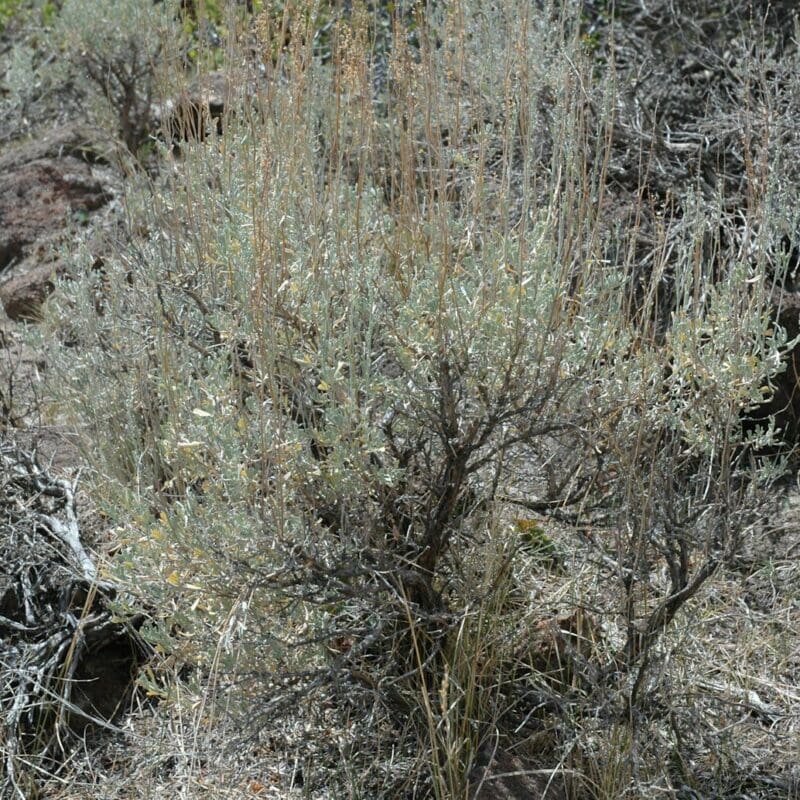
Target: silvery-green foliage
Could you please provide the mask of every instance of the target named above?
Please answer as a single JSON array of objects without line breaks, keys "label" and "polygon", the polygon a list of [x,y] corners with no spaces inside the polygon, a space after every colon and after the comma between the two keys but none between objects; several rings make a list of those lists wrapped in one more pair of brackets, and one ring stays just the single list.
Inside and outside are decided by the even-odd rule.
[{"label": "silvery-green foliage", "polygon": [[83,52],[92,49],[113,59],[123,58],[132,50],[141,50],[143,57],[155,57],[162,46],[164,34],[174,29],[172,8],[170,3],[154,3],[147,0],[125,0],[118,2],[111,0],[99,0],[90,4],[77,0],[65,0],[54,24],[54,32],[61,37],[71,52]]},{"label": "silvery-green foliage", "polygon": [[7,57],[5,74],[3,80],[8,93],[3,99],[4,114],[21,113],[35,90],[38,80],[35,62],[35,51],[25,42],[12,47]]},{"label": "silvery-green foliage", "polygon": [[[522,108],[507,104],[486,126],[480,108],[477,139],[452,145],[467,188],[456,203],[434,193],[441,175],[418,154],[440,147],[439,131],[403,106],[398,115],[409,125],[405,205],[388,203],[379,171],[348,169],[376,143],[368,115],[330,101],[338,88],[331,68],[312,62],[295,65],[287,55],[286,75],[272,85],[259,113],[231,120],[220,143],[188,143],[153,186],[133,188],[126,204],[138,235],[98,272],[62,284],[45,312],[45,329],[53,333],[49,376],[64,414],[80,427],[94,469],[94,495],[126,532],[117,563],[124,577],[184,633],[185,659],[209,668],[220,663],[253,681],[231,704],[244,708],[257,690],[269,696],[265,709],[294,700],[291,690],[328,685],[374,700],[373,685],[403,691],[416,674],[408,634],[411,617],[433,649],[448,636],[448,613],[475,603],[474,586],[459,581],[458,556],[486,536],[486,509],[513,494],[539,511],[594,525],[616,538],[601,555],[618,560],[611,574],[635,600],[613,611],[655,636],[669,620],[651,611],[684,589],[689,578],[672,556],[693,553],[711,570],[745,525],[747,493],[762,477],[742,469],[740,416],[780,366],[781,334],[773,335],[765,312],[766,286],[745,264],[733,264],[713,280],[693,259],[698,242],[691,218],[677,237],[672,262],[655,266],[639,308],[631,300],[635,266],[608,263],[585,241],[597,220],[586,212],[596,176],[581,184],[577,89],[546,98],[541,141],[515,139],[527,125]],[[516,97],[493,62],[473,100]],[[670,320],[655,335],[659,282],[667,275],[676,287]],[[554,180],[545,192],[527,180],[550,140]],[[477,18],[470,24],[469,59],[493,31]],[[615,662],[633,668],[650,639],[643,634]],[[453,74],[437,69],[431,87],[413,85],[407,103]],[[485,151],[497,145],[502,167],[489,176]],[[105,23],[102,3],[97,22],[100,40],[120,43]],[[530,67],[538,50],[521,45],[512,54]],[[480,202],[492,180],[495,206],[487,213]],[[80,4],[66,3],[64,19],[75,25]],[[443,121],[458,114],[432,102]],[[517,203],[512,225],[505,208]]]},{"label": "silvery-green foliage", "polygon": [[[705,309],[694,309],[690,293],[684,294],[668,337],[673,366],[668,385],[671,416],[689,446],[705,453],[720,445],[716,438],[733,425],[735,435],[736,421],[741,413],[764,400],[766,379],[783,368],[779,355],[786,348],[786,334],[779,328],[774,328],[774,335],[767,335],[772,326],[763,308],[752,302],[750,287],[762,281],[747,264],[734,264],[725,280],[705,288]],[[763,380],[754,379],[763,369]]]},{"label": "silvery-green foliage", "polygon": [[[109,499],[117,496],[113,485],[138,487],[143,503],[188,508],[207,519],[218,506],[222,526],[234,504],[241,515],[235,531],[218,535],[205,523],[191,535],[213,535],[213,546],[190,545],[184,538],[193,529],[176,514],[172,532],[186,570],[204,573],[185,580],[205,586],[224,559],[259,558],[303,531],[299,544],[311,534],[320,560],[341,558],[336,551],[351,537],[363,548],[383,547],[382,491],[397,491],[408,516],[426,493],[425,476],[435,480],[450,448],[475,429],[483,438],[470,458],[477,461],[508,436],[524,436],[534,412],[542,430],[572,416],[570,392],[585,381],[577,365],[589,366],[604,340],[561,309],[567,287],[542,225],[524,247],[489,241],[480,255],[468,251],[447,263],[436,257],[418,263],[407,281],[387,274],[383,241],[392,231],[378,192],[368,189],[357,198],[346,184],[331,188],[324,204],[311,202],[312,193],[287,194],[279,156],[269,163],[268,143],[254,151],[245,131],[237,146],[224,153],[188,152],[185,167],[151,209],[151,240],[107,264],[105,275],[65,284],[47,312],[53,325],[80,342],[64,363],[63,404],[89,426],[93,462],[108,479]],[[447,360],[457,428],[443,432],[436,421],[445,388],[441,385],[443,360]],[[187,197],[193,199],[192,223],[204,238],[181,237],[180,207]],[[320,517],[350,517],[337,540],[321,536]],[[416,474],[390,448],[423,446]],[[354,231],[332,209],[351,210],[358,202],[361,227]],[[424,513],[404,535],[424,537]],[[395,440],[389,443],[384,426],[393,419]],[[212,181],[221,187],[218,195],[201,190]],[[255,224],[269,232],[259,243]],[[208,554],[209,563],[190,555],[196,551]],[[250,198],[260,198],[255,220]],[[281,516],[271,513],[281,496]],[[73,332],[72,319],[87,320]],[[407,495],[399,486],[408,477]]]},{"label": "silvery-green foliage", "polygon": [[61,58],[47,57],[36,46],[38,36],[45,35],[30,30],[27,35],[10,47],[4,59],[5,72],[2,77],[4,91],[0,100],[0,112],[4,116],[5,134],[11,139],[23,134],[40,124],[41,118],[52,114],[54,105],[61,113],[75,104],[74,93],[65,91],[70,71]]},{"label": "silvery-green foliage", "polygon": [[[136,486],[139,512],[153,502],[168,517],[175,559],[161,565],[214,596],[232,587],[228,564],[242,563],[241,591],[258,571],[279,569],[282,547],[312,547],[306,555],[334,568],[351,541],[357,552],[383,546],[382,492],[398,491],[395,501],[413,521],[404,536],[424,542],[425,514],[413,520],[413,506],[424,509],[449,453],[473,434],[483,437],[466,462],[492,467],[505,442],[530,447],[530,460],[544,456],[543,436],[555,432],[569,444],[573,464],[587,460],[597,448],[634,453],[637,439],[674,434],[695,457],[714,458],[737,443],[737,415],[756,398],[760,378],[775,367],[780,338],[766,339],[767,324],[756,292],[741,292],[749,274],[739,266],[715,287],[705,286],[708,307],[700,314],[687,300],[676,309],[666,344],[641,342],[624,316],[624,288],[602,264],[587,268],[580,296],[569,296],[569,281],[554,256],[544,217],[522,240],[487,240],[478,254],[467,249],[416,261],[410,279],[388,273],[383,243],[393,227],[376,192],[368,188],[358,199],[347,185],[329,187],[323,203],[302,192],[289,194],[279,179],[286,166],[242,129],[236,147],[215,153],[194,149],[145,215],[152,214],[150,240],[107,264],[105,275],[65,284],[48,312],[51,323],[80,342],[63,365],[63,405],[90,428],[94,463],[107,480],[108,501]],[[358,237],[332,209],[351,210],[359,203]],[[191,197],[193,236],[182,236],[181,204]],[[421,446],[419,463],[402,462],[396,448]],[[451,403],[456,426],[448,428],[442,414]],[[321,519],[338,526],[337,538],[327,537]],[[727,308],[737,308],[736,325],[727,325]],[[230,612],[229,599],[213,613]],[[250,196],[260,200],[254,217]],[[202,191],[212,182],[219,192]]]}]

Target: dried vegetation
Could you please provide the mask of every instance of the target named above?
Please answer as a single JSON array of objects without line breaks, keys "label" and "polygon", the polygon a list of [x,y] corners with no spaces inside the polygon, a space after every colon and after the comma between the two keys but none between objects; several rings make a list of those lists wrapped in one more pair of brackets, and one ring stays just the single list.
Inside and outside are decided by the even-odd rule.
[{"label": "dried vegetation", "polygon": [[[143,169],[129,175],[124,242],[100,270],[85,268],[76,242],[71,280],[61,282],[31,336],[47,361],[45,412],[74,427],[89,468],[82,479],[92,506],[107,522],[103,582],[79,574],[82,591],[105,591],[150,658],[136,673],[138,709],[95,739],[69,725],[44,726],[58,741],[59,764],[50,738],[26,739],[22,715],[71,709],[70,663],[51,649],[37,657],[51,672],[37,684],[3,677],[12,708],[4,745],[9,793],[34,783],[52,797],[363,797],[778,798],[798,796],[798,640],[795,359],[798,222],[793,200],[800,149],[794,129],[798,100],[796,23],[789,3],[698,3],[684,13],[671,2],[463,3],[421,6],[275,4],[259,11],[198,9],[174,58],[163,43],[141,94],[124,103],[109,89],[122,141],[138,150],[157,84],[190,85],[185,66],[225,63],[224,100],[214,119],[182,127],[164,116]],[[8,542],[22,530],[20,485],[31,493],[32,531],[57,533],[53,512],[36,507],[56,485],[70,514],[73,487],[50,478],[28,455],[9,453]],[[202,48],[211,25],[226,46]],[[3,676],[25,674],[4,654]],[[49,782],[31,764],[45,758]],[[145,68],[136,45],[131,68]]]}]

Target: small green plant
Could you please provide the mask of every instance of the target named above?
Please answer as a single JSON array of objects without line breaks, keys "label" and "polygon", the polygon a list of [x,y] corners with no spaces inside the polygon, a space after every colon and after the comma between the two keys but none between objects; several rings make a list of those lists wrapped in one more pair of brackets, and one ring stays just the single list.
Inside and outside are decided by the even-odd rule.
[{"label": "small green plant", "polygon": [[536,520],[524,518],[518,518],[513,521],[518,534],[519,547],[525,552],[543,565],[547,569],[558,571],[563,570],[562,556],[553,540],[546,532],[542,524]]},{"label": "small green plant", "polygon": [[2,33],[8,23],[19,11],[22,5],[23,0],[0,0],[0,33]]}]

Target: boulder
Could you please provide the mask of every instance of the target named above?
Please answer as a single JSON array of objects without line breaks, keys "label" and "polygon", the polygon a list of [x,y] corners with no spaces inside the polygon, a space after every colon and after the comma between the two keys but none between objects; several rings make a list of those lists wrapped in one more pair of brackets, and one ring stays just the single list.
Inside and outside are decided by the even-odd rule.
[{"label": "boulder", "polygon": [[105,206],[112,197],[107,170],[99,147],[87,128],[80,126],[55,129],[36,141],[16,146],[0,157],[0,300],[10,318],[34,316],[36,310],[52,288],[52,276],[64,268],[53,259],[51,253],[73,226],[86,223],[89,215]]}]

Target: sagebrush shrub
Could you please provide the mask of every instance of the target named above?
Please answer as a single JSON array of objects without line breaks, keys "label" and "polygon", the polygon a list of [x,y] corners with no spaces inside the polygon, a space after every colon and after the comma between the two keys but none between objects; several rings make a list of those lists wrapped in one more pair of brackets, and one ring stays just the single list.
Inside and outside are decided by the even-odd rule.
[{"label": "sagebrush shrub", "polygon": [[179,51],[181,30],[172,3],[154,3],[149,0],[99,0],[93,4],[78,0],[66,0],[54,21],[51,42],[63,51],[54,69],[84,97],[85,106],[101,123],[108,124],[133,154],[157,132],[154,117],[154,95],[158,82],[163,76],[162,68],[165,60]]},{"label": "sagebrush shrub", "polygon": [[[751,263],[735,262],[713,278],[698,262],[705,221],[688,190],[682,198],[687,209],[643,279],[637,262],[608,260],[612,231],[603,218],[608,117],[589,118],[585,93],[612,93],[597,76],[568,11],[510,1],[498,9],[479,2],[458,4],[422,19],[413,44],[394,33],[387,85],[378,92],[364,50],[366,15],[343,16],[333,30],[330,62],[314,56],[313,35],[295,36],[276,58],[272,42],[261,42],[274,81],[243,94],[219,141],[187,144],[154,183],[133,187],[127,203],[133,229],[147,231],[97,272],[62,285],[46,309],[46,330],[70,347],[51,346],[51,382],[61,413],[71,415],[93,465],[92,496],[125,532],[114,566],[123,585],[158,610],[150,635],[201,671],[216,672],[225,708],[253,719],[253,698],[261,697],[260,716],[332,708],[363,726],[342,734],[360,778],[388,796],[408,777],[370,769],[367,742],[385,722],[386,737],[419,737],[435,751],[434,790],[444,797],[467,773],[481,734],[530,691],[531,671],[509,665],[517,630],[504,599],[543,564],[525,557],[504,517],[515,507],[591,532],[579,540],[582,557],[599,561],[615,630],[599,663],[576,685],[588,718],[611,697],[638,713],[652,647],[678,612],[739,542],[769,474],[752,469],[742,448],[741,412],[758,401],[787,341],[765,313],[768,284]],[[66,4],[61,24],[80,27],[80,3]],[[667,279],[675,289],[665,325],[660,288]],[[130,46],[97,23],[109,51]],[[477,643],[492,625],[500,632],[489,653]],[[459,769],[442,767],[441,753],[455,753]],[[522,618],[536,617],[538,600],[528,600]],[[485,51],[504,54],[487,64]]]}]

